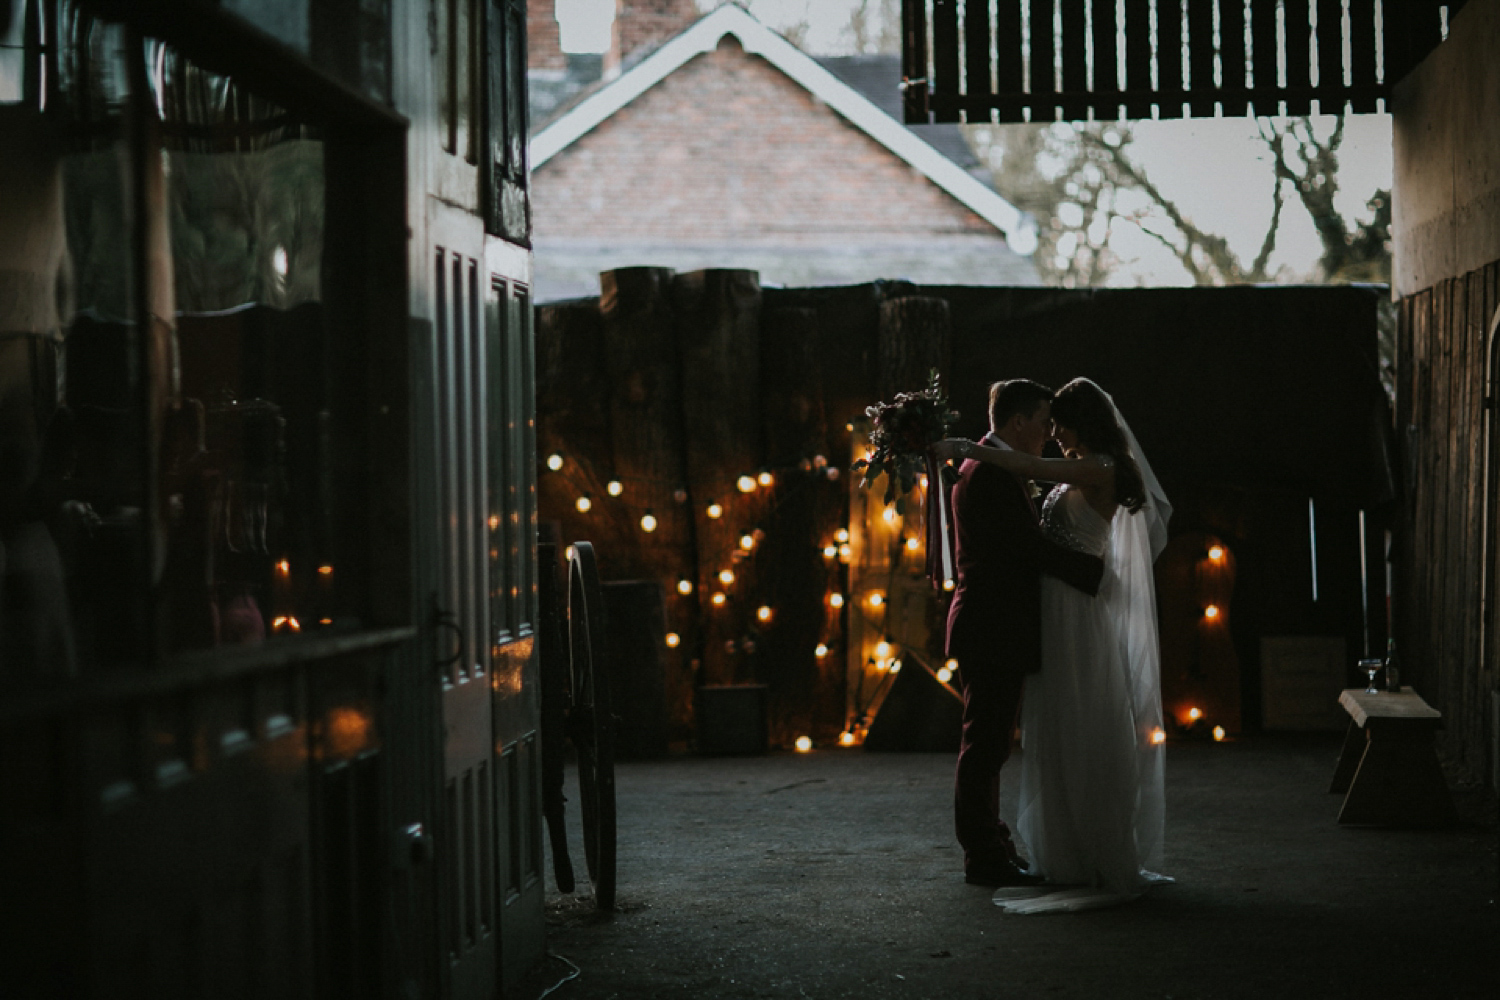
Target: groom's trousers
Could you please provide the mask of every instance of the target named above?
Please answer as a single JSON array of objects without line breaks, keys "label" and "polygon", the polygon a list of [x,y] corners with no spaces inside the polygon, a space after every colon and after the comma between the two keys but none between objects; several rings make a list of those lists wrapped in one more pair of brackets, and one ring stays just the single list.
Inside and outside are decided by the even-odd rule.
[{"label": "groom's trousers", "polygon": [[1025,675],[1023,671],[996,661],[980,662],[973,658],[961,660],[964,705],[962,735],[955,781],[955,824],[957,837],[964,850],[966,870],[1014,859],[1016,851],[1010,832],[999,813],[999,774],[1010,754],[1019,711]]}]

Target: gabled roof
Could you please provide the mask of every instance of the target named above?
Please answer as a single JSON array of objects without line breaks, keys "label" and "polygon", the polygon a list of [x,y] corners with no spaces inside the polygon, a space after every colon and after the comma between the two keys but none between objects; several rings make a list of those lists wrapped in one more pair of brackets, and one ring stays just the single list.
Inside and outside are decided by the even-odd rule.
[{"label": "gabled roof", "polygon": [[1030,218],[813,59],[736,5],[718,7],[538,132],[529,143],[533,168],[539,167],[695,57],[714,51],[723,37],[734,35],[747,52],[762,58],[1003,233],[1014,248],[1028,245],[1035,226]]}]

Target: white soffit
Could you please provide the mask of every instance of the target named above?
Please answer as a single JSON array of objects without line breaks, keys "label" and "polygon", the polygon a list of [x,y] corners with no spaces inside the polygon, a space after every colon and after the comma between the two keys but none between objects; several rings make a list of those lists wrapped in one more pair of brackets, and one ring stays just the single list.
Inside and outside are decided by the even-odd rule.
[{"label": "white soffit", "polygon": [[533,169],[538,168],[601,123],[695,57],[713,51],[725,35],[734,35],[748,53],[760,56],[1006,235],[1013,244],[1025,241],[1013,239],[1032,225],[1021,211],[972,176],[742,8],[731,4],[718,8],[663,45],[625,73],[584,100],[533,137],[529,146]]}]

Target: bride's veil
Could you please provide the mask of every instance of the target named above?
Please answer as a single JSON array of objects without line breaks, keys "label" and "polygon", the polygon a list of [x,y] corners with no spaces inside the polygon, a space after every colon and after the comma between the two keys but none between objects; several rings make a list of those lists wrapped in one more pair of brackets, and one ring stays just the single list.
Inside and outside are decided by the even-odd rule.
[{"label": "bride's veil", "polygon": [[1137,738],[1137,771],[1136,844],[1142,867],[1156,872],[1161,868],[1164,818],[1164,746],[1156,740],[1164,738],[1160,683],[1160,657],[1153,564],[1166,546],[1172,507],[1135,436],[1110,395],[1099,389],[1109,403],[1141,474],[1147,501],[1136,515],[1121,509],[1113,519],[1110,566],[1122,585],[1114,598],[1119,602],[1117,621],[1121,622]]}]

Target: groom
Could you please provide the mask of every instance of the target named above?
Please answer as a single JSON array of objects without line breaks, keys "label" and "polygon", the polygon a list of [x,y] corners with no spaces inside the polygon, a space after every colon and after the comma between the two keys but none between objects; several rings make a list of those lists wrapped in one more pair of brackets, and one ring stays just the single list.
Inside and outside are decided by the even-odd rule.
[{"label": "groom", "polygon": [[[1045,572],[1091,595],[1096,595],[1104,570],[1102,559],[1062,547],[1043,536],[1030,483],[996,466],[966,458],[951,492],[958,579],[947,622],[947,655],[959,662],[964,704],[962,737],[955,779],[956,836],[964,850],[966,882],[990,886],[1028,885],[1041,880],[1025,873],[1007,826],[999,817],[999,774],[1010,753],[1025,675],[1041,669],[1040,577]],[[981,443],[1040,456],[1050,430],[1051,389],[1029,380],[1018,379],[992,384],[989,400],[990,432]]]}]

